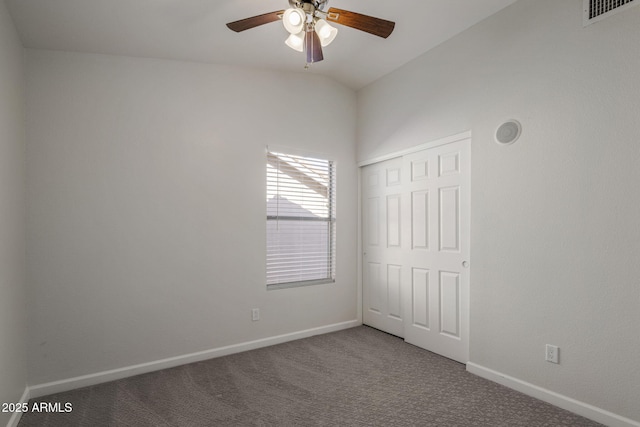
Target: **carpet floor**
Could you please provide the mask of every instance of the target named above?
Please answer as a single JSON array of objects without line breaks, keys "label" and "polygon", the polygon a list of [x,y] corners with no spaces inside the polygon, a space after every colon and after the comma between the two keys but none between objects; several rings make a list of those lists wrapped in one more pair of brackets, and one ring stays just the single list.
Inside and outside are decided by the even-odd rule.
[{"label": "carpet floor", "polygon": [[570,426],[591,427],[599,424],[466,372],[463,365],[406,343],[401,339],[365,326],[355,328],[146,374],[31,400],[29,405],[44,403],[72,404],[72,411],[67,413],[27,412],[22,417],[18,427],[123,426],[376,426]]}]

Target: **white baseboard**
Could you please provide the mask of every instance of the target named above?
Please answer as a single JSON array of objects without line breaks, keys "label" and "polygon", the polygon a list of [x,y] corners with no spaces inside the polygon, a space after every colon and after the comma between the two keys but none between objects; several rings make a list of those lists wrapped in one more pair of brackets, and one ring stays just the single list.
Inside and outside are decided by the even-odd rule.
[{"label": "white baseboard", "polygon": [[76,377],[47,383],[30,386],[28,390],[31,398],[37,398],[47,395],[103,383],[137,375],[210,359],[251,350],[318,335],[337,331],[361,325],[361,321],[354,320],[295,332],[237,344],[174,357],[121,368]]},{"label": "white baseboard", "polygon": [[640,427],[640,422],[629,419],[586,403],[576,400],[560,394],[537,386],[479,365],[469,362],[466,366],[467,371],[474,374],[505,386],[558,407],[611,427]]},{"label": "white baseboard", "polygon": [[[7,427],[16,427],[18,424],[21,418],[22,414],[21,412],[14,412],[8,422],[6,426]],[[26,387],[20,399],[18,403],[22,404],[27,403],[30,398],[30,391],[29,387]]]}]

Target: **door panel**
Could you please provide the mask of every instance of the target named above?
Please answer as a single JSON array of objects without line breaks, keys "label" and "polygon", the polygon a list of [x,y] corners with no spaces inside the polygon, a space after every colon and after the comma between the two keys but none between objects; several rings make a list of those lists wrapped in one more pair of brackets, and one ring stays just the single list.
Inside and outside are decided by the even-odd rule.
[{"label": "door panel", "polygon": [[393,318],[400,320],[402,320],[402,314],[401,283],[401,272],[402,268],[401,266],[389,264],[387,267],[387,285],[388,293],[387,297],[388,307],[388,315]]},{"label": "door panel", "polygon": [[413,268],[412,282],[411,311],[412,326],[428,329],[430,328],[429,298],[430,286],[430,271],[426,269]]},{"label": "door panel", "polygon": [[378,247],[380,243],[380,197],[373,197],[368,199],[366,215],[368,218],[368,232],[366,235],[368,245],[374,247]]},{"label": "door panel", "polygon": [[402,222],[402,158],[380,163],[363,168],[363,225],[363,245],[364,249],[363,262],[363,284],[363,319],[364,323],[398,336],[404,336],[404,303],[402,291],[404,280]]},{"label": "door panel", "polygon": [[[411,217],[405,220],[412,226],[407,232],[415,242],[405,250],[405,263],[413,272],[413,282],[409,285],[413,292],[407,292],[405,305],[409,311],[406,316],[404,338],[408,342],[466,364],[468,357],[468,334],[469,270],[462,265],[469,260],[469,140],[449,144],[404,156],[404,167],[407,176],[406,191],[411,194]],[[424,235],[428,245],[418,244]],[[424,175],[415,173],[416,170],[425,171]]]},{"label": "door panel", "polygon": [[379,314],[382,310],[382,285],[380,279],[380,263],[368,262],[365,277],[368,287],[369,303],[368,308],[369,310]]},{"label": "door panel", "polygon": [[455,338],[460,338],[460,299],[459,274],[450,272],[440,272],[440,333]]},{"label": "door panel", "polygon": [[440,210],[439,213],[440,235],[440,250],[448,252],[459,252],[460,248],[459,239],[460,234],[459,231],[460,220],[459,209],[459,186],[454,187],[444,188],[439,189],[440,194],[439,201]]},{"label": "door panel", "polygon": [[412,249],[425,250],[429,250],[429,191],[417,191],[412,193],[411,220],[412,244]]},{"label": "door panel", "polygon": [[401,230],[400,217],[401,197],[399,194],[395,194],[387,197],[387,222],[386,226],[387,232],[387,246],[390,248],[401,248]]}]

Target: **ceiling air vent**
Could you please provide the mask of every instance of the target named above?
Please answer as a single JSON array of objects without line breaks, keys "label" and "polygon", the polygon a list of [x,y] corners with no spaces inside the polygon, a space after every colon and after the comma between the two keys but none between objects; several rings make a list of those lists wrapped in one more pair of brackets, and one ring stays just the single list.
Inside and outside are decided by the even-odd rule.
[{"label": "ceiling air vent", "polygon": [[623,11],[633,6],[640,4],[640,0],[583,0],[584,17],[583,22],[585,26],[606,18],[612,15]]}]

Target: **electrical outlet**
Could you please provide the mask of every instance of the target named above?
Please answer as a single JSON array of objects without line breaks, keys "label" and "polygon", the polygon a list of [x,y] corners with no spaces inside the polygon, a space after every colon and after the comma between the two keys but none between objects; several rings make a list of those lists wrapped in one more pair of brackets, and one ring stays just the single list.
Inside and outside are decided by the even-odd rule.
[{"label": "electrical outlet", "polygon": [[252,314],[252,321],[256,321],[260,320],[260,312],[258,308],[253,308],[251,312]]},{"label": "electrical outlet", "polygon": [[559,349],[558,347],[553,345],[548,344],[546,345],[545,354],[545,360],[552,363],[558,364],[559,362]]}]

